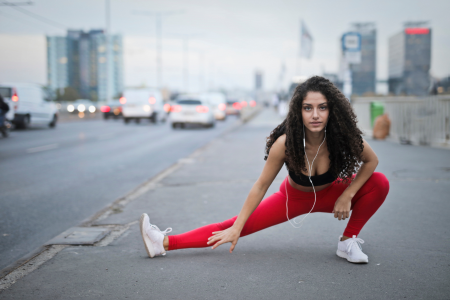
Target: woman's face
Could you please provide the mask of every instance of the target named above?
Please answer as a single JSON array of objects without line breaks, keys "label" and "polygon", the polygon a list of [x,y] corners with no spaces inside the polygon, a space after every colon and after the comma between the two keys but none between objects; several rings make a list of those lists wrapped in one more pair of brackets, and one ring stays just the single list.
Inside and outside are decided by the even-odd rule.
[{"label": "woman's face", "polygon": [[329,112],[328,102],[324,95],[319,92],[308,92],[302,103],[302,115],[304,126],[312,132],[318,132],[322,131],[325,127],[327,123]]}]

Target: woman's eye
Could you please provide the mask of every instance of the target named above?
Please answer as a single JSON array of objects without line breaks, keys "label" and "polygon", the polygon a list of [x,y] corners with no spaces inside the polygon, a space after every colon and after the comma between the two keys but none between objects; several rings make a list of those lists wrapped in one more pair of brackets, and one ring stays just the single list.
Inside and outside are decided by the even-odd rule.
[{"label": "woman's eye", "polygon": [[328,108],[324,106],[319,108],[322,110],[326,110]]},{"label": "woman's eye", "polygon": [[311,108],[309,107],[305,107],[303,108],[307,111],[311,110]]}]

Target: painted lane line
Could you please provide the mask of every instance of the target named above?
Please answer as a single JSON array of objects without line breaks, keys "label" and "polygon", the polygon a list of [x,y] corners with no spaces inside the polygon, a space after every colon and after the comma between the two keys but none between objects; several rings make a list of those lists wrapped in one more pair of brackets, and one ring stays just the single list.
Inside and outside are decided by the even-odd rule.
[{"label": "painted lane line", "polygon": [[59,145],[57,144],[49,144],[51,145],[39,146],[41,147],[30,148],[25,151],[28,153],[34,153],[44,151],[51,150],[57,148],[58,148]]}]

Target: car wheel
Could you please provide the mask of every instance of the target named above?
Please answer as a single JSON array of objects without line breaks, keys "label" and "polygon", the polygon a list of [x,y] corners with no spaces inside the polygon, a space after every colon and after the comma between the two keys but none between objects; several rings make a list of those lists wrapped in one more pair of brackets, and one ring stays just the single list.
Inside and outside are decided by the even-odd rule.
[{"label": "car wheel", "polygon": [[106,121],[109,117],[105,112],[103,115],[103,117]]},{"label": "car wheel", "polygon": [[140,122],[140,118],[136,118],[135,121],[135,123],[139,124]]},{"label": "car wheel", "polygon": [[124,123],[127,124],[129,123],[130,119],[128,118],[124,118]]},{"label": "car wheel", "polygon": [[185,128],[186,127],[186,123],[179,123],[180,128]]},{"label": "car wheel", "polygon": [[172,123],[172,128],[175,129],[177,128],[177,123]]},{"label": "car wheel", "polygon": [[49,127],[52,128],[54,128],[56,126],[57,120],[57,115],[55,114],[54,113],[52,121],[49,123]]},{"label": "car wheel", "polygon": [[30,121],[30,117],[31,116],[27,115],[25,116],[24,116],[20,123],[19,123],[17,127],[21,129],[27,129],[29,127]]},{"label": "car wheel", "polygon": [[150,121],[153,123],[157,123],[157,113],[155,113],[157,112],[153,113],[151,117],[150,116]]}]

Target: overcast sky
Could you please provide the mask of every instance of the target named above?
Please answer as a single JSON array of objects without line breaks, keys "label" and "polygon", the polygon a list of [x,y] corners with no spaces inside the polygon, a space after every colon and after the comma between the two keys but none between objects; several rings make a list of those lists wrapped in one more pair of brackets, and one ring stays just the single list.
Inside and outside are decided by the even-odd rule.
[{"label": "overcast sky", "polygon": [[[286,74],[282,85],[286,86],[292,76],[296,75],[296,59],[298,51],[300,18],[306,23],[314,39],[312,60],[300,60],[300,75],[320,74],[324,72],[338,72],[339,37],[349,29],[352,22],[375,22],[377,29],[377,79],[387,79],[388,38],[401,31],[403,22],[422,20],[429,21],[432,29],[432,62],[431,73],[438,77],[448,76],[450,72],[450,0],[381,0],[371,1],[341,0],[310,1],[292,0],[214,0],[171,0],[159,1],[137,0],[111,0],[111,26],[112,32],[122,34],[124,38],[125,82],[127,86],[145,84],[151,86],[155,84],[155,19],[150,16],[142,16],[135,13],[149,11],[175,11],[179,13],[163,18],[163,84],[168,87],[178,89],[183,87],[183,36],[189,35],[189,88],[194,91],[200,87],[252,88],[254,83],[253,73],[256,69],[264,71],[264,87],[271,90],[278,87],[282,62],[286,63]],[[23,6],[26,10],[53,21],[53,25],[39,21],[11,7],[0,6],[0,81],[13,81],[46,83],[46,62],[45,35],[64,35],[67,29],[82,29],[105,28],[105,0],[36,0],[32,6]]]}]

